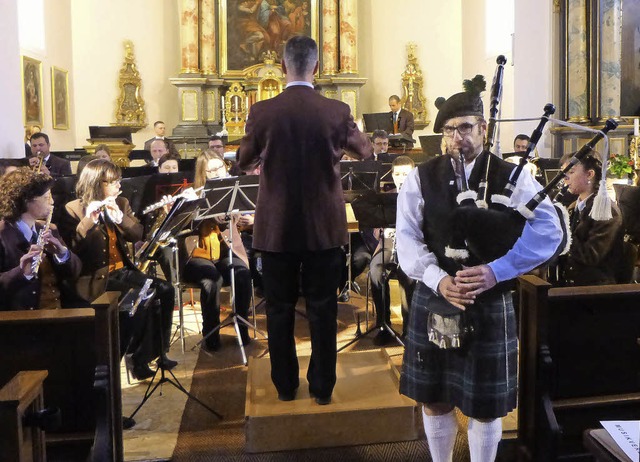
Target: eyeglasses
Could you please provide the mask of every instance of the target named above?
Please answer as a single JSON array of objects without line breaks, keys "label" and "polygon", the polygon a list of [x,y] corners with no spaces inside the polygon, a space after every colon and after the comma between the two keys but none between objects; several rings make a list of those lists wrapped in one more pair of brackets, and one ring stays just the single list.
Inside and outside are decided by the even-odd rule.
[{"label": "eyeglasses", "polygon": [[463,123],[457,126],[443,126],[442,131],[443,131],[443,135],[449,137],[453,137],[455,131],[459,131],[458,132],[460,136],[465,136],[470,134],[475,126],[481,122],[477,122],[473,124],[469,123]]}]

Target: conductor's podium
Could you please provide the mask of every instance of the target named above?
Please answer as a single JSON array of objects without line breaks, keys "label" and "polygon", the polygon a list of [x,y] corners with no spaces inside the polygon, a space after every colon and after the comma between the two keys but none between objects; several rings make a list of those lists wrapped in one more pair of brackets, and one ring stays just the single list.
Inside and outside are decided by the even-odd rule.
[{"label": "conductor's podium", "polygon": [[398,393],[398,376],[384,350],[342,353],[338,355],[337,368],[337,381],[330,405],[320,406],[309,396],[306,375],[309,357],[300,357],[300,386],[295,400],[286,402],[279,401],[270,377],[270,358],[250,358],[249,364],[245,410],[246,418],[246,451],[251,453],[312,448],[346,446],[413,440],[418,439],[416,409],[416,403]]}]

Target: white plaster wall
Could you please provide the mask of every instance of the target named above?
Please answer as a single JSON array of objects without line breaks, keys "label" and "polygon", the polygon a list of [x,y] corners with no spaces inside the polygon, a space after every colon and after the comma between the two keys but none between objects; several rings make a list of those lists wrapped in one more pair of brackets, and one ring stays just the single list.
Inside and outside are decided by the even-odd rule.
[{"label": "white plaster wall", "polygon": [[177,90],[167,80],[178,75],[180,58],[179,43],[178,4],[177,0],[72,0],[73,51],[75,78],[75,98],[77,102],[75,123],[76,129],[76,146],[87,145],[88,125],[108,125],[115,121],[115,107],[118,96],[118,72],[124,60],[124,39],[133,41],[136,60],[142,80],[142,96],[145,102],[148,126],[132,135],[134,143],[140,150],[145,140],[153,136],[153,122],[160,119],[166,123],[168,135],[178,121],[178,105]]},{"label": "white plaster wall", "polygon": [[359,0],[358,6],[359,26],[359,70],[362,77],[368,78],[368,82],[361,90],[361,112],[381,112],[388,111],[388,97],[394,93],[402,97],[401,75],[407,63],[407,44],[412,41],[418,45],[417,52],[418,62],[423,73],[424,90],[430,123],[426,130],[415,132],[414,138],[421,134],[433,133],[432,126],[437,112],[432,102],[439,96],[448,96],[460,90],[462,79],[462,61],[461,38],[462,16],[460,0],[452,0],[445,2],[432,0]]},{"label": "white plaster wall", "polygon": [[[558,93],[557,84],[557,50],[554,51],[553,38],[556,34],[556,25],[559,18],[559,13],[554,13],[552,2],[542,2],[535,0],[518,0],[516,4],[514,50],[514,116],[519,118],[526,117],[540,117],[543,112],[544,105],[550,102],[556,104],[557,112],[554,117],[558,116],[561,103],[557,98]],[[538,144],[538,151],[541,157],[550,157],[552,152],[552,144],[553,136],[548,133],[551,123],[547,123],[543,137]],[[518,130],[530,134],[536,126],[538,122],[528,122],[516,124]]]},{"label": "white plaster wall", "polygon": [[20,51],[18,37],[18,27],[17,0],[2,0],[0,4],[0,55],[1,70],[0,75],[0,101],[2,101],[2,108],[0,114],[0,158],[15,158],[24,157],[24,144],[23,139],[24,133],[22,119],[22,101],[21,90]]},{"label": "white plaster wall", "polygon": [[[462,28],[462,60],[463,64],[462,77],[457,84],[457,91],[462,91],[462,80],[472,78],[478,74],[484,75],[487,83],[487,88],[483,95],[485,117],[489,119],[490,99],[491,89],[496,69],[496,59],[501,53],[508,60],[504,68],[502,97],[498,118],[512,118],[514,103],[514,69],[512,61],[512,47],[511,36],[503,40],[503,47],[499,49],[487,50],[487,35],[493,33],[492,22],[500,19],[494,18],[487,22],[487,2],[483,0],[462,0],[463,9]],[[512,124],[503,123],[499,125],[494,144],[493,152],[500,152],[505,153],[513,151],[514,128]]]},{"label": "white plaster wall", "polygon": [[[43,62],[44,106],[44,125],[41,129],[49,135],[51,144],[51,150],[73,150],[75,146],[75,110],[74,85],[75,81],[72,51],[71,10],[71,0],[45,0],[44,5],[45,33],[45,53],[41,58]],[[68,71],[69,101],[69,118],[70,122],[69,129],[53,129],[52,100],[51,71],[52,65]]]}]

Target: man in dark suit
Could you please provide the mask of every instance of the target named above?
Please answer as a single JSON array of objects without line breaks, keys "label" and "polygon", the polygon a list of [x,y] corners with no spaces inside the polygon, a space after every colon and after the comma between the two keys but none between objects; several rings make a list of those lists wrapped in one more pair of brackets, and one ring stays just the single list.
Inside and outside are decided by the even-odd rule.
[{"label": "man in dark suit", "polygon": [[178,156],[178,152],[174,144],[171,140],[165,138],[165,131],[166,129],[164,121],[155,121],[154,126],[155,136],[146,141],[144,145],[144,150],[151,151],[151,143],[155,140],[164,140],[167,146],[168,151]]},{"label": "man in dark suit", "polygon": [[298,279],[302,272],[302,285],[310,326],[312,350],[307,377],[310,392],[319,404],[329,404],[336,379],[337,290],[344,262],[341,247],[348,242],[345,211],[339,165],[342,149],[347,149],[360,158],[371,155],[371,146],[368,138],[357,129],[347,104],[320,96],[312,84],[318,64],[317,44],[310,37],[296,36],[286,43],[282,65],[287,81],[286,90],[274,98],[252,105],[246,128],[238,153],[239,167],[246,172],[261,164],[261,175],[254,227],[254,248],[262,252],[264,292],[265,292],[272,378],[280,400],[286,401],[294,399],[299,385],[299,369],[294,340],[294,310],[299,294]]},{"label": "man in dark suit", "polygon": [[[0,179],[0,245],[0,295],[4,301],[0,310],[58,309],[62,307],[61,292],[64,296],[63,281],[74,281],[81,271],[81,263],[78,257],[65,246],[54,224],[45,229],[45,222],[53,207],[53,199],[51,195],[53,180],[48,174],[34,172],[27,169],[20,169],[7,174]],[[33,261],[42,255],[37,270]],[[41,240],[38,246],[39,234]]]},{"label": "man in dark suit", "polygon": [[[397,95],[392,95],[389,99],[389,106],[391,110],[390,115],[392,120],[393,134],[400,134],[404,140],[413,140],[412,136],[414,131],[414,117],[412,113],[401,106],[400,99]],[[413,143],[407,142],[406,145],[407,149],[413,148]]]},{"label": "man in dark suit", "polygon": [[43,161],[43,165],[46,169],[41,169],[42,172],[47,173],[54,177],[59,176],[64,176],[72,174],[70,162],[54,155],[50,154],[50,141],[48,135],[42,132],[38,132],[31,136],[30,140],[32,152],[35,156],[29,159],[31,165],[37,164],[37,158],[42,157]]}]

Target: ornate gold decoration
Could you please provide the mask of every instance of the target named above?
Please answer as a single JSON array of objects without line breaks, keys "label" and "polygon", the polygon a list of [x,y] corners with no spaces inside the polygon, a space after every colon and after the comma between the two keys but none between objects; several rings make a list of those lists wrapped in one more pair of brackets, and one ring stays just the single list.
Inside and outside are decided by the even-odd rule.
[{"label": "ornate gold decoration", "polygon": [[134,48],[133,43],[129,40],[124,41],[125,55],[124,62],[119,72],[119,76],[118,85],[120,89],[120,93],[116,105],[116,123],[112,124],[118,126],[126,126],[139,129],[147,126],[144,102],[140,94],[141,86],[141,78],[136,66],[134,52]]},{"label": "ornate gold decoration", "polygon": [[634,163],[635,169],[638,169],[640,158],[639,160],[640,150],[640,136],[634,136],[632,135],[630,140],[629,149],[630,157]]},{"label": "ornate gold decoration", "polygon": [[561,10],[560,0],[553,0],[553,12],[555,13],[559,13]]},{"label": "ornate gold decoration", "polygon": [[419,67],[415,53],[417,46],[414,42],[407,45],[408,55],[408,62],[401,76],[402,80],[403,94],[401,98],[401,104],[403,108],[413,113],[416,123],[429,124],[425,98],[423,94],[423,79],[422,72]]},{"label": "ornate gold decoration", "polygon": [[226,128],[229,134],[229,139],[234,139],[244,135],[244,130],[248,108],[248,98],[242,86],[238,81],[231,84],[225,96],[225,107],[224,113],[226,121]]}]

